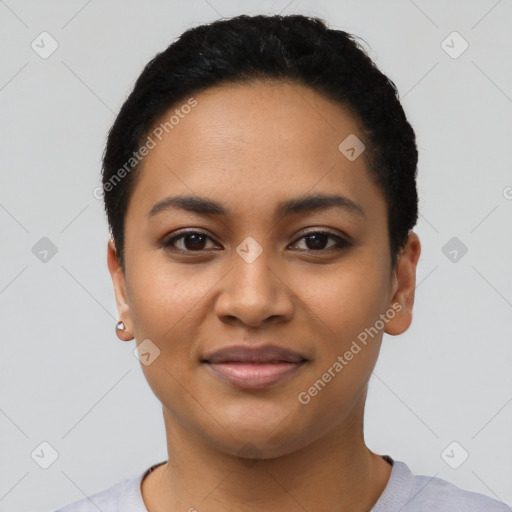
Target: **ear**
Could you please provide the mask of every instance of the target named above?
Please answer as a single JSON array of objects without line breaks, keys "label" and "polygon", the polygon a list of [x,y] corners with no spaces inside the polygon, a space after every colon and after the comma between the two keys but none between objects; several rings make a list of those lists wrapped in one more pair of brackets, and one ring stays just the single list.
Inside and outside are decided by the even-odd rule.
[{"label": "ear", "polygon": [[116,329],[116,333],[119,338],[124,341],[130,341],[133,337],[133,326],[128,301],[128,296],[126,286],[125,275],[122,269],[118,257],[114,241],[112,238],[108,241],[107,248],[107,262],[109,271],[112,279],[119,319],[124,323],[126,330],[122,331]]},{"label": "ear", "polygon": [[390,306],[393,310],[397,312],[395,316],[386,323],[385,333],[392,335],[396,335],[401,334],[408,329],[412,321],[416,282],[416,270],[417,264],[421,251],[421,246],[418,235],[410,231],[406,245],[402,248],[398,256],[396,267],[394,271],[393,281],[392,298]]}]

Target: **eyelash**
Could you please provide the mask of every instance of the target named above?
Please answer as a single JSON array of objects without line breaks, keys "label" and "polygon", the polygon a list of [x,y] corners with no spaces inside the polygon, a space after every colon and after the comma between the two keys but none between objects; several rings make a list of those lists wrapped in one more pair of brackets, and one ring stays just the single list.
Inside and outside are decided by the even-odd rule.
[{"label": "eyelash", "polygon": [[[301,240],[313,235],[324,235],[336,241],[336,245],[323,249],[316,250],[312,249],[303,249],[302,252],[310,254],[313,253],[325,253],[333,251],[341,251],[350,247],[352,243],[345,239],[331,232],[323,230],[319,230],[315,231],[311,231],[302,235],[292,245],[296,244]],[[164,248],[175,252],[184,253],[200,253],[208,249],[193,250],[179,249],[172,245],[178,240],[184,239],[186,237],[192,235],[199,235],[211,240],[212,240],[207,234],[197,231],[185,231],[187,232],[182,232],[166,240],[164,240],[162,244]]]}]

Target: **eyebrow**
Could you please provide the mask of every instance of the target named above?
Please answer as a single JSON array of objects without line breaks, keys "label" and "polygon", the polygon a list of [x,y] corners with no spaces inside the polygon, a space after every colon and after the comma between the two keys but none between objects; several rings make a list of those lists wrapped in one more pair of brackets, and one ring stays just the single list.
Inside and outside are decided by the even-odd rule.
[{"label": "eyebrow", "polygon": [[[364,217],[365,213],[363,209],[359,204],[344,196],[333,194],[315,194],[287,200],[281,202],[277,205],[275,213],[276,217],[284,217],[300,213],[305,213],[329,209],[335,207],[341,208],[349,212],[355,213]],[[179,195],[166,197],[155,204],[148,213],[149,218],[153,217],[162,212],[171,209],[180,209],[203,215],[226,217],[231,214],[230,210],[221,204],[209,199],[192,195]]]}]

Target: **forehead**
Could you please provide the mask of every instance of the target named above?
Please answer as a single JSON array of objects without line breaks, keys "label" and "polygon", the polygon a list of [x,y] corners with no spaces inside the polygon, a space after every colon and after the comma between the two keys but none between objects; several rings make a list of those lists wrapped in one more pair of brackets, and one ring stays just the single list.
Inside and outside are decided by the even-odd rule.
[{"label": "forehead", "polygon": [[364,140],[357,121],[344,107],[305,86],[280,82],[271,83],[257,81],[243,84],[227,84],[207,89],[175,105],[157,123],[149,135],[155,144],[139,166],[140,175],[131,201],[148,209],[165,195],[192,194],[226,199],[232,204],[244,204],[249,199],[260,207],[288,196],[302,195],[313,189],[324,193],[336,190],[346,196],[375,195],[376,191],[368,174],[365,153],[351,162],[338,148],[349,136]]},{"label": "forehead", "polygon": [[[172,107],[159,121],[155,129],[162,131],[163,143],[159,145],[168,149],[180,149],[178,156],[185,156],[187,149],[194,150],[194,154],[187,155],[188,159],[196,157],[234,160],[235,156],[246,160],[256,157],[260,160],[266,158],[313,158],[337,156],[339,143],[348,135],[355,134],[362,138],[356,119],[341,105],[302,85],[283,82],[269,82],[254,81],[241,84],[226,84],[206,89],[194,97],[196,105],[193,109],[186,108],[187,99]],[[172,127],[164,124],[172,118]],[[146,161],[151,162],[151,154]],[[302,145],[307,140],[307,146]]]}]

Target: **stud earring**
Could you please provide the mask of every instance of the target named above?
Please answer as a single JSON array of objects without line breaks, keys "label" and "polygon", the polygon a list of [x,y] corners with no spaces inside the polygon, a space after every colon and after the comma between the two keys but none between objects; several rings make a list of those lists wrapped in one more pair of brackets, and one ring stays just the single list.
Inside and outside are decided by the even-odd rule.
[{"label": "stud earring", "polygon": [[122,341],[129,341],[135,338],[133,335],[128,335],[126,326],[125,325],[123,321],[118,321],[115,328],[117,337]]}]

